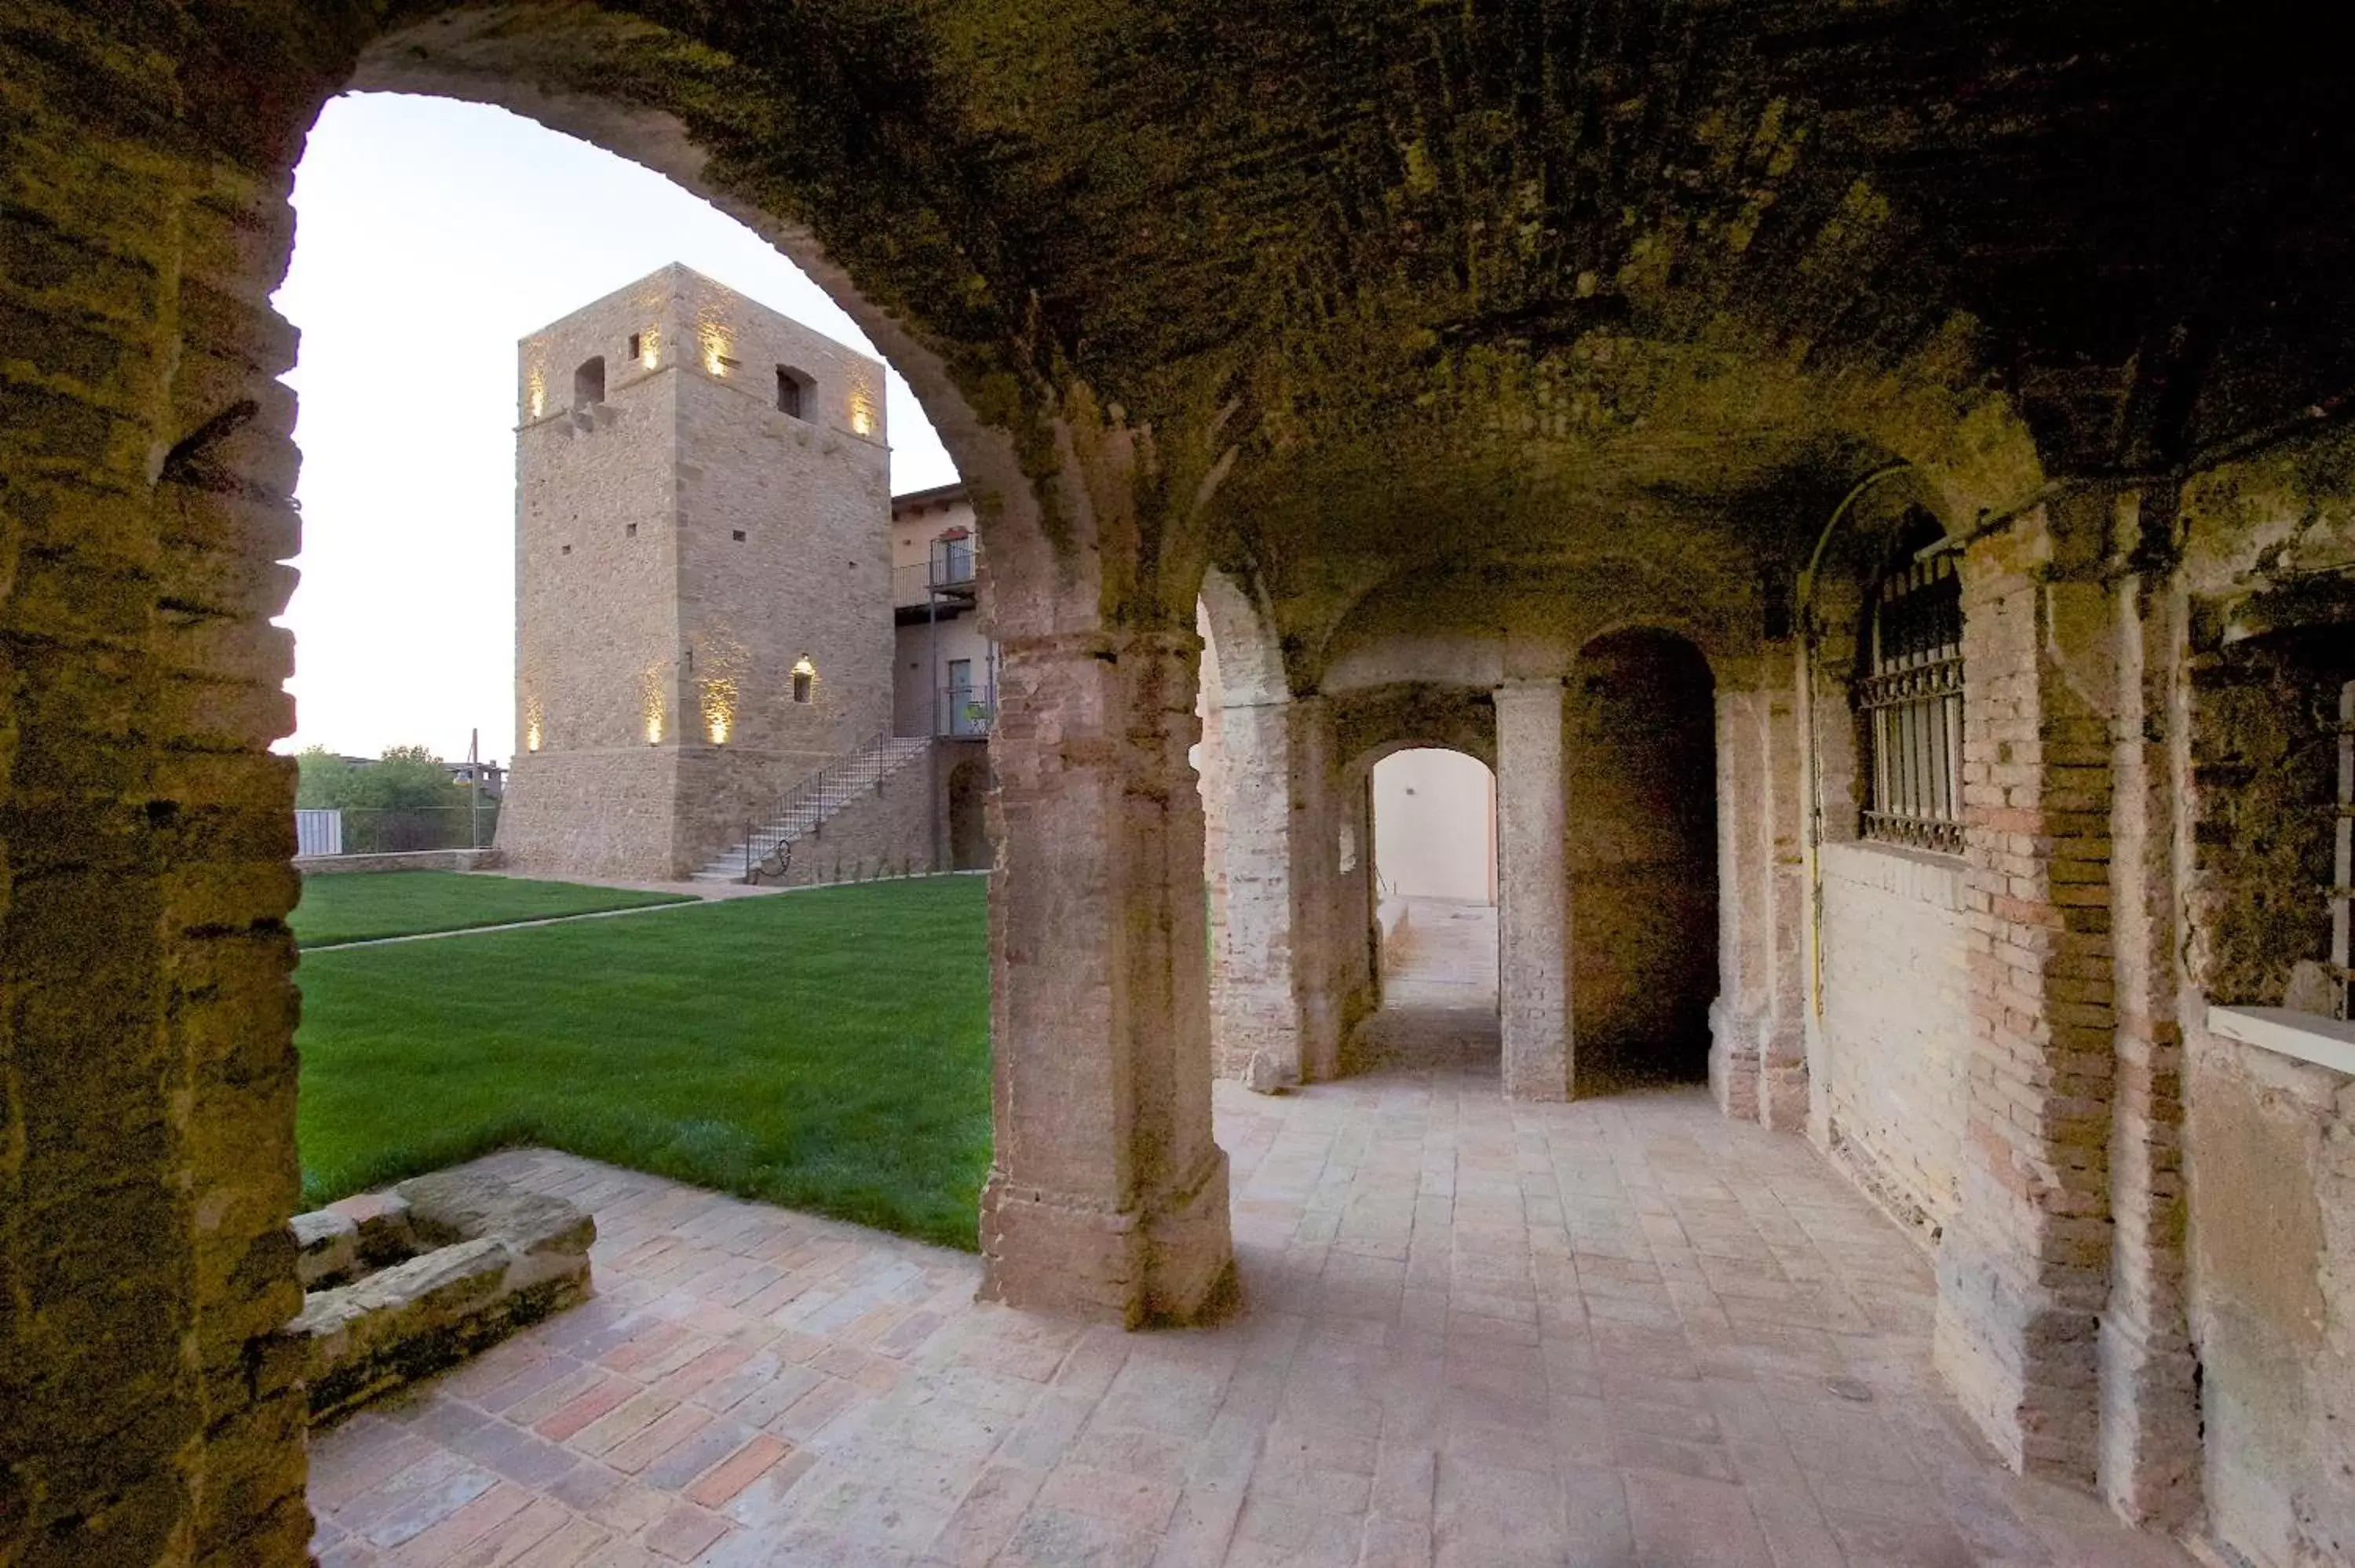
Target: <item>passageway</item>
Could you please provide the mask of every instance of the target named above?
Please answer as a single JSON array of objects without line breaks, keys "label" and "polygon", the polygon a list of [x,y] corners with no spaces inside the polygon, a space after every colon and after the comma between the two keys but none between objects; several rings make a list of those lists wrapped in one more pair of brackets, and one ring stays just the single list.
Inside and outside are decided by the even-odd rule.
[{"label": "passageway", "polygon": [[1498,1021],[1497,1015],[1497,910],[1491,906],[1419,897],[1401,901],[1403,918],[1382,948],[1383,1005],[1358,1032],[1344,1067],[1356,1074],[1437,1074],[1495,1092],[1500,1076]]},{"label": "passageway", "polygon": [[1823,1158],[1799,1141],[1722,1118],[1698,1090],[1647,1090],[1573,1105],[1513,1105],[1496,1094],[1493,1026],[1476,1054],[1422,1026],[1488,1016],[1444,996],[1384,1015],[1395,1056],[1368,1075],[1272,1098],[1220,1084],[1216,1132],[1230,1152],[1242,1310],[1215,1329],[1151,1336],[975,1302],[976,1258],[544,1150],[506,1151],[483,1164],[595,1212],[598,1297],[406,1395],[313,1436],[310,1482],[322,1563],[674,1561],[734,1565],[883,1562],[1719,1564],[1735,1568],[1983,1563],[2190,1568],[2176,1547],[2121,1526],[2086,1494],[2010,1476],[1985,1454],[1932,1370],[1930,1264]]}]

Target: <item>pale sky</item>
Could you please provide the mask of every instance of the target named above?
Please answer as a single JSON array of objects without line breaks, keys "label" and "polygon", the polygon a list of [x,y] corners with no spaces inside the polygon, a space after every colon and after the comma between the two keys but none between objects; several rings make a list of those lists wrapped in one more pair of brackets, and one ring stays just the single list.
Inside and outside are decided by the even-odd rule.
[{"label": "pale sky", "polygon": [[[470,727],[480,726],[484,757],[507,761],[513,751],[514,583],[514,434],[517,339],[675,260],[866,354],[876,349],[808,278],[757,235],[652,172],[498,109],[429,98],[363,93],[328,103],[296,172],[296,248],[276,306],[303,333],[298,367],[286,378],[300,395],[302,580],[282,621],[295,631],[298,733],[282,749],[315,745],[370,757],[395,744],[425,744],[451,759],[464,756]],[[893,371],[887,394],[894,493],[953,482],[957,474],[903,380]]]}]

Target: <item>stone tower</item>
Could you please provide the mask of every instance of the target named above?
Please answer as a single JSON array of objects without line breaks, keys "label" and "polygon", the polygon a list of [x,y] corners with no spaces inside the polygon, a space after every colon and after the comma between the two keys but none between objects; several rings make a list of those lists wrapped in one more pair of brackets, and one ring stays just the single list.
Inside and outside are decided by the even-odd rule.
[{"label": "stone tower", "polygon": [[745,830],[796,782],[890,731],[892,701],[890,509],[883,366],[677,263],[553,323],[518,345],[517,754],[496,838],[510,864],[538,871],[665,879],[682,875]]}]

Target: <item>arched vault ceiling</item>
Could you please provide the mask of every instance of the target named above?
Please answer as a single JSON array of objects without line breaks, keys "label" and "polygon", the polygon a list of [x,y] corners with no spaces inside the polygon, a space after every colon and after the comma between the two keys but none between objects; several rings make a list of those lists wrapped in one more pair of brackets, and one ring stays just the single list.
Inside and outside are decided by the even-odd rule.
[{"label": "arched vault ceiling", "polygon": [[[2348,117],[2338,109],[2339,63],[2308,35],[2222,4],[2025,0],[636,0],[466,8],[478,31],[536,37],[498,69],[673,115],[709,156],[709,186],[805,229],[863,297],[940,359],[979,419],[1013,432],[1029,474],[1055,469],[1049,408],[1088,428],[1150,427],[1155,451],[1092,507],[1107,540],[1135,528],[1144,564],[1189,611],[1202,559],[1255,569],[1279,602],[1430,540],[1511,553],[1540,533],[1608,530],[1634,502],[1689,504],[1723,528],[1767,518],[1795,474],[1814,485],[1893,456],[1924,465],[1958,505],[2004,505],[2056,473],[2161,462],[2339,396],[2355,355]],[[232,143],[299,132],[301,116],[267,112],[286,54],[316,58],[322,88],[384,16],[421,28],[445,5],[191,0],[217,55],[171,32],[191,112]]]}]

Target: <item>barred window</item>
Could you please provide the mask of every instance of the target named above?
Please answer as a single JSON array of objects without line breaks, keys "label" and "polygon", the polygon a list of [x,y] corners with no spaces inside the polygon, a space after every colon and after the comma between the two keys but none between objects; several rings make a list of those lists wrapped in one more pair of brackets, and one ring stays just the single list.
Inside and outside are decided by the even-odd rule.
[{"label": "barred window", "polygon": [[1864,668],[1857,691],[1866,761],[1864,837],[1945,853],[1960,853],[1963,730],[1962,605],[1955,558],[1940,529],[1924,518],[1873,594],[1869,609]]}]

